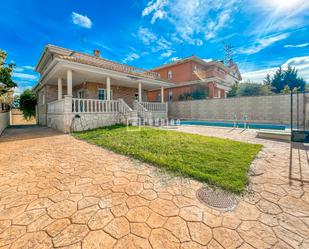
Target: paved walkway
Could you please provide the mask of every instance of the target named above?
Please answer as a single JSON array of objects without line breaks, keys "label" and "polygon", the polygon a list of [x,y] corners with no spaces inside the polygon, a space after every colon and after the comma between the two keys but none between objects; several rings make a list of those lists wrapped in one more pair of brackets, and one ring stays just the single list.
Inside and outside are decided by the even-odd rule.
[{"label": "paved walkway", "polygon": [[[106,248],[180,248],[184,249],[205,248],[309,248],[309,184],[304,182],[309,179],[308,159],[305,148],[295,148],[291,150],[289,143],[269,141],[256,139],[252,131],[246,131],[199,127],[181,127],[183,131],[192,132],[252,142],[262,143],[266,146],[254,162],[249,193],[240,199],[236,208],[230,212],[221,213],[202,204],[196,198],[195,193],[202,185],[196,181],[170,177],[153,167],[110,152],[49,129],[36,127],[20,129],[12,128],[7,130],[0,140],[0,248],[83,248],[87,249]],[[290,166],[290,151],[294,157]],[[289,171],[294,179],[289,181]]]}]

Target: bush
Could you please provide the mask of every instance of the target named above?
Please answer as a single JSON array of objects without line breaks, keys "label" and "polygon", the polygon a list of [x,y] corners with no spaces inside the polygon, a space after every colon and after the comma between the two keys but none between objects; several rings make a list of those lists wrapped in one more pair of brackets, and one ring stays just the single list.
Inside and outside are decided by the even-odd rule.
[{"label": "bush", "polygon": [[178,100],[183,101],[184,100],[188,100],[192,98],[191,93],[187,92],[185,93],[183,93],[179,95]]},{"label": "bush", "polygon": [[272,92],[268,86],[266,85],[255,83],[240,83],[237,90],[237,96],[261,96],[268,95],[272,94]]},{"label": "bush", "polygon": [[19,105],[25,119],[29,120],[31,117],[35,117],[36,113],[35,107],[36,107],[37,102],[37,98],[35,92],[32,92],[34,91],[27,89],[29,90],[25,90],[20,96]]},{"label": "bush", "polygon": [[203,88],[198,88],[193,91],[192,92],[192,99],[197,100],[202,99],[206,99],[207,95],[207,90]]}]

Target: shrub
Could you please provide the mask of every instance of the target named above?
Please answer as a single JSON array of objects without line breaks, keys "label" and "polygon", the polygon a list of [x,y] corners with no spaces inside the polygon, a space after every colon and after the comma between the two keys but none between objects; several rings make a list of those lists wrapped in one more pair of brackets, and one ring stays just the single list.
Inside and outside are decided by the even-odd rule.
[{"label": "shrub", "polygon": [[20,96],[19,105],[25,119],[29,120],[31,117],[35,117],[36,112],[35,108],[37,103],[37,98],[35,92],[31,91],[33,90],[26,89]]}]

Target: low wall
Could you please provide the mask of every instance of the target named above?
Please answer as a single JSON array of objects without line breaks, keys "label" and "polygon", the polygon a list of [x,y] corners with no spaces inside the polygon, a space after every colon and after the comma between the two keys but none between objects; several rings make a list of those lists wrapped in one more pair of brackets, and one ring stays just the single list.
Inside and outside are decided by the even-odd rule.
[{"label": "low wall", "polygon": [[33,117],[28,120],[25,119],[22,113],[19,109],[12,109],[11,112],[11,125],[32,125],[36,124],[36,119],[37,118]]},{"label": "low wall", "polygon": [[[249,122],[273,123],[280,124],[290,124],[290,94],[285,95],[265,96],[231,98],[223,99],[209,99],[205,100],[183,101],[169,103],[169,118],[205,120],[222,121],[234,121],[235,117],[240,121],[244,120],[244,117],[247,116]],[[298,98],[300,108],[298,113],[300,122],[303,120],[303,96],[301,93]],[[296,121],[297,111],[296,104],[297,100],[296,93],[293,97],[294,118]]]},{"label": "low wall", "polygon": [[0,135],[1,135],[5,128],[9,126],[10,122],[10,112],[1,112],[0,115]]},{"label": "low wall", "polygon": [[86,113],[76,115],[74,114],[58,114],[54,113],[52,114],[48,114],[47,117],[48,127],[67,133],[74,131],[81,131],[85,130],[94,129],[100,127],[112,125],[119,123],[119,118],[118,114],[114,113],[106,113],[102,114],[98,113],[94,114]]},{"label": "low wall", "polygon": [[168,113],[164,112],[152,112],[152,115],[151,116],[153,120],[158,119],[167,119],[168,117]]}]

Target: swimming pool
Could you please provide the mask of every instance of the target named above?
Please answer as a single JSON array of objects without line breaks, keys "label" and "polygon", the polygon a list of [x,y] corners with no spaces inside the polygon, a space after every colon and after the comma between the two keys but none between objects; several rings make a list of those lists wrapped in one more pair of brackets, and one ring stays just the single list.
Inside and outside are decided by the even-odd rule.
[{"label": "swimming pool", "polygon": [[[285,125],[278,124],[258,123],[252,123],[248,122],[248,124],[246,124],[243,122],[238,122],[236,126],[238,128],[260,129],[265,129],[280,130],[284,130],[288,127]],[[229,122],[209,121],[189,120],[181,120],[180,123],[182,125],[198,125],[207,126],[226,127],[233,127],[235,126],[234,122]]]}]

